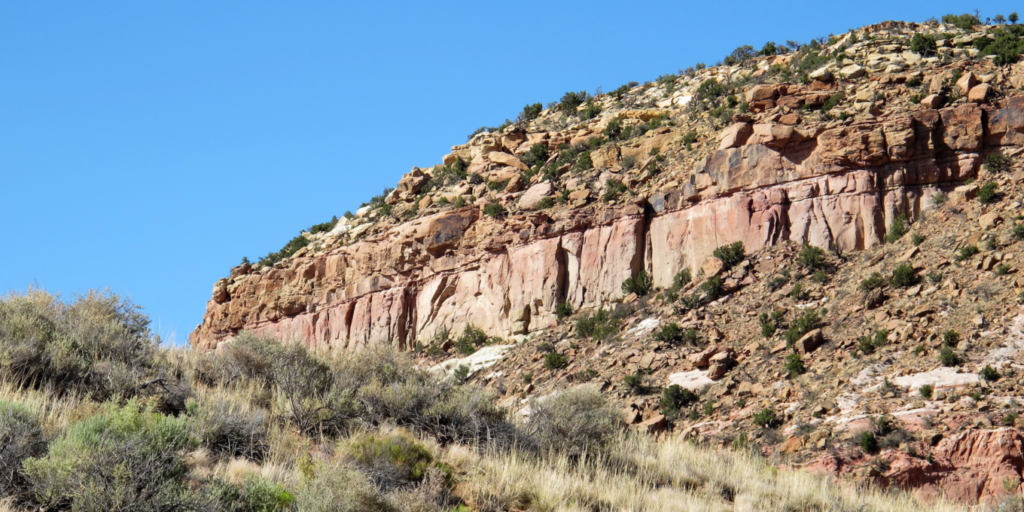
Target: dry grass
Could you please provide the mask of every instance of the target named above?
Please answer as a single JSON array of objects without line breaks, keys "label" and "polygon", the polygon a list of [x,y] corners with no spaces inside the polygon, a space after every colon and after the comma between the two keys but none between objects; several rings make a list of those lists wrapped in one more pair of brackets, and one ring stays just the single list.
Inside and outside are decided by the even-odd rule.
[{"label": "dry grass", "polygon": [[542,460],[521,455],[478,454],[463,447],[452,447],[443,452],[442,459],[463,471],[459,491],[463,498],[481,510],[528,510],[541,512],[595,510],[652,511],[725,510],[746,511],[912,511],[928,509],[933,512],[965,510],[945,503],[921,504],[907,494],[860,487],[799,471],[781,471],[770,466],[762,459],[738,453],[695,446],[688,442],[675,440],[658,443],[641,436],[626,436],[613,446],[607,455],[577,462],[556,453]]},{"label": "dry grass", "polygon": [[92,415],[98,410],[99,404],[85,399],[74,393],[67,393],[60,396],[48,389],[30,389],[17,385],[5,380],[0,380],[0,401],[6,401],[23,405],[38,417],[45,437],[52,438],[67,429],[68,426]]}]

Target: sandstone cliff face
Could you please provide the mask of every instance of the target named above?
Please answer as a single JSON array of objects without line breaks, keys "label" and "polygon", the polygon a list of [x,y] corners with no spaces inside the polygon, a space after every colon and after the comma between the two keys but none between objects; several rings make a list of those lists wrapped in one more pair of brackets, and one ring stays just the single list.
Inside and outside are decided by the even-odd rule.
[{"label": "sandstone cliff face", "polygon": [[208,350],[244,329],[272,332],[286,339],[302,339],[306,344],[345,348],[382,340],[408,347],[446,327],[454,332],[471,323],[493,335],[508,336],[546,328],[554,323],[556,305],[565,301],[577,308],[597,307],[622,298],[621,282],[645,269],[658,287],[667,287],[682,268],[697,269],[716,247],[741,240],[750,251],[788,240],[847,251],[869,248],[879,243],[898,211],[914,218],[930,207],[933,194],[950,191],[977,172],[984,154],[1000,146],[1024,144],[1024,98],[1012,97],[991,106],[966,105],[861,120],[836,126],[810,123],[795,127],[767,121],[731,130],[751,134],[744,144],[711,152],[683,182],[626,205],[597,204],[552,213],[536,212],[495,219],[482,215],[478,205],[424,216],[321,254],[301,253],[272,268],[236,267],[231,278],[217,282],[203,322],[189,338],[193,346]]}]

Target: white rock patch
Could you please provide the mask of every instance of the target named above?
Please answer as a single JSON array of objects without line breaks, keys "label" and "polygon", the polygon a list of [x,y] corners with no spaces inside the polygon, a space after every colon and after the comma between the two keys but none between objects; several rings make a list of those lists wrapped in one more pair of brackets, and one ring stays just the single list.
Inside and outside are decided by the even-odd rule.
[{"label": "white rock patch", "polygon": [[508,351],[512,349],[516,345],[493,345],[483,347],[472,354],[463,358],[451,359],[438,364],[430,368],[430,371],[451,376],[459,366],[465,365],[469,367],[470,376],[478,371],[492,366],[501,360]]},{"label": "white rock patch", "polygon": [[669,375],[667,386],[678,385],[684,388],[694,391],[713,385],[714,381],[707,376],[708,371],[694,370],[692,371],[676,373]]},{"label": "white rock patch", "polygon": [[909,388],[910,391],[918,390],[922,385],[932,385],[935,389],[943,388],[958,387],[978,383],[980,377],[975,373],[958,373],[957,369],[946,367],[941,367],[930,371],[898,377],[891,379],[892,383],[898,386]]}]

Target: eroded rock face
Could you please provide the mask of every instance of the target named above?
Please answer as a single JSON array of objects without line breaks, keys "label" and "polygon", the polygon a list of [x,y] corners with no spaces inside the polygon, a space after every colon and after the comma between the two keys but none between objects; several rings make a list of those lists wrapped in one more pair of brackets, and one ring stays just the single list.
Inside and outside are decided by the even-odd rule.
[{"label": "eroded rock face", "polygon": [[900,453],[892,463],[885,477],[888,482],[904,488],[914,488],[917,495],[929,501],[943,495],[951,501],[964,503],[995,502],[1006,496],[1007,490],[1004,486],[1004,480],[1020,483],[1024,467],[1024,435],[1018,429],[1005,428],[993,430],[971,430],[950,438],[944,439],[933,449],[931,462]]},{"label": "eroded rock face", "polygon": [[[971,104],[837,126],[756,124],[748,138],[734,137],[724,149],[711,153],[685,183],[634,204],[612,206],[601,204],[551,214],[534,213],[498,220],[483,216],[475,206],[422,217],[317,256],[300,254],[270,269],[250,270],[217,284],[202,323],[189,338],[194,347],[208,350],[244,329],[274,332],[282,338],[341,348],[385,340],[404,347],[431,337],[444,326],[455,333],[471,323],[498,337],[553,325],[557,303],[568,302],[575,308],[596,307],[622,298],[621,282],[646,268],[660,288],[670,286],[674,275],[685,267],[695,271],[716,247],[742,240],[749,252],[788,240],[847,251],[869,248],[879,243],[897,211],[913,218],[932,205],[931,195],[950,192],[978,170],[983,147],[1024,142],[1024,100],[1015,97],[984,108]],[[403,180],[403,191],[410,194],[424,179],[414,171]],[[519,160],[491,152],[487,157],[514,168]]]}]

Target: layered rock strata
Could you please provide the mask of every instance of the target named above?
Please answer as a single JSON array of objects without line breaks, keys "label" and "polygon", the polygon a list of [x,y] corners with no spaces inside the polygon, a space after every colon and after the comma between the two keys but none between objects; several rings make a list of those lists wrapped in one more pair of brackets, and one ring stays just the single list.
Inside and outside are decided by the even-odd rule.
[{"label": "layered rock strata", "polygon": [[992,106],[964,105],[938,110],[922,110],[885,118],[871,118],[827,128],[824,124],[792,126],[769,122],[739,124],[729,133],[750,133],[743,144],[710,153],[684,183],[626,205],[597,204],[548,214],[542,211],[500,219],[484,216],[476,205],[422,217],[318,255],[299,254],[272,268],[235,267],[230,278],[217,282],[202,323],[190,336],[191,345],[208,350],[245,329],[301,340],[308,344],[344,348],[384,340],[407,348],[446,329],[456,333],[466,324],[478,325],[489,334],[505,337],[546,328],[556,322],[555,306],[566,301],[576,309],[602,306],[622,298],[621,282],[645,269],[658,287],[670,286],[675,274],[686,267],[696,271],[716,247],[740,240],[751,251],[788,240],[846,251],[865,249],[880,243],[891,220],[901,211],[913,219],[932,206],[931,195],[950,192],[976,173],[987,151],[1024,144],[1024,97],[1012,97]]}]

